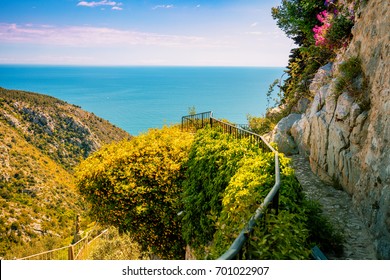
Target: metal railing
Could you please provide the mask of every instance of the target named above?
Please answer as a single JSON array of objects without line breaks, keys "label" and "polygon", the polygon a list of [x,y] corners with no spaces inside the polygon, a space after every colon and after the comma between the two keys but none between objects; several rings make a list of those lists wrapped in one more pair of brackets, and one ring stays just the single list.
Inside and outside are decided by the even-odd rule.
[{"label": "metal railing", "polygon": [[74,244],[59,248],[48,251],[43,252],[25,257],[18,259],[21,260],[80,260],[87,259],[89,255],[89,250],[92,244],[99,238],[100,238],[108,232],[108,229],[102,231],[98,236],[92,237],[88,235],[80,240]]},{"label": "metal railing", "polygon": [[182,117],[182,129],[188,131],[193,131],[207,126],[214,127],[220,127],[224,133],[228,133],[238,139],[247,138],[252,143],[256,144],[264,151],[268,150],[274,153],[275,161],[275,183],[271,190],[244,227],[226,252],[217,259],[221,260],[226,260],[233,259],[238,256],[242,248],[246,242],[249,236],[252,232],[257,221],[264,216],[269,205],[272,204],[272,207],[278,210],[279,192],[281,181],[280,176],[279,157],[278,153],[262,136],[242,128],[234,124],[227,123],[214,118],[211,111]]},{"label": "metal railing", "polygon": [[209,112],[205,112],[197,114],[184,116],[182,118],[182,124],[181,126],[182,130],[188,131],[190,132],[194,132],[198,129],[200,129],[204,127],[209,124],[210,124],[212,118],[212,111],[207,111]]}]

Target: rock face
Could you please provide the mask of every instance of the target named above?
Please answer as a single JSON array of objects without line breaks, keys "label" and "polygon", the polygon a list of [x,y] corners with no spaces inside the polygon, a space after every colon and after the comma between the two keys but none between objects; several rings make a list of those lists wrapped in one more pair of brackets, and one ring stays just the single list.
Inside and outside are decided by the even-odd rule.
[{"label": "rock face", "polygon": [[278,150],[283,153],[287,155],[295,154],[299,151],[296,143],[291,135],[291,129],[293,125],[297,120],[301,119],[301,114],[291,114],[284,118],[276,125],[274,129],[270,134],[265,136],[268,141],[276,143],[278,146]]},{"label": "rock face", "polygon": [[[289,132],[297,144],[297,149],[303,154],[309,157],[312,170],[325,180],[341,187],[351,195],[355,206],[359,211],[374,235],[376,240],[376,247],[379,258],[390,259],[390,104],[390,35],[389,30],[390,22],[389,1],[371,0],[364,8],[353,29],[353,37],[352,41],[346,50],[338,55],[335,62],[324,67],[319,70],[310,88],[314,97],[309,107],[299,120],[293,123]],[[335,83],[338,73],[339,64],[352,57],[359,57],[362,62],[362,69],[368,83],[367,93],[370,100],[370,106],[364,106],[351,92],[344,92],[339,95],[335,95]]]}]

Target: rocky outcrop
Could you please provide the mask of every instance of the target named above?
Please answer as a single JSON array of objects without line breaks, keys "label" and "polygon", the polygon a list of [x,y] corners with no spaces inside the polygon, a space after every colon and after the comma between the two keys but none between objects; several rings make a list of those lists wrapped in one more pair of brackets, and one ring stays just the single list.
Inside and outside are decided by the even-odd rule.
[{"label": "rocky outcrop", "polygon": [[295,154],[299,151],[296,143],[291,135],[291,129],[293,125],[297,120],[301,119],[301,114],[291,114],[281,120],[269,134],[265,135],[267,141],[276,143],[279,151],[287,155]]},{"label": "rocky outcrop", "polygon": [[[295,141],[299,152],[309,157],[312,170],[324,180],[337,186],[341,187],[351,195],[354,205],[361,214],[367,225],[375,236],[377,253],[379,258],[390,259],[390,103],[390,35],[389,30],[390,22],[388,1],[371,0],[364,8],[353,29],[353,38],[347,49],[339,53],[335,61],[321,68],[317,73],[311,85],[310,89],[314,97],[308,108],[301,118],[293,123],[288,133]],[[362,97],[347,91],[337,94],[335,88],[337,78],[339,74],[339,65],[352,57],[360,57],[363,75],[367,81],[368,86],[365,93],[369,99],[369,106],[362,102]],[[289,139],[286,143],[291,144]]]}]

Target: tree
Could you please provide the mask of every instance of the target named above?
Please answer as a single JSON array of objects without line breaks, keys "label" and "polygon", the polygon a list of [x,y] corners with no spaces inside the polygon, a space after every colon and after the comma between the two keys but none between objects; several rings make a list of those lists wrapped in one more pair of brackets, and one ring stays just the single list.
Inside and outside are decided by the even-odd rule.
[{"label": "tree", "polygon": [[300,46],[307,46],[313,44],[314,40],[312,30],[316,24],[320,23],[316,17],[325,7],[323,0],[283,0],[280,6],[272,8],[272,15],[275,20],[277,20],[277,24],[286,34],[289,38],[293,39],[296,44]]}]

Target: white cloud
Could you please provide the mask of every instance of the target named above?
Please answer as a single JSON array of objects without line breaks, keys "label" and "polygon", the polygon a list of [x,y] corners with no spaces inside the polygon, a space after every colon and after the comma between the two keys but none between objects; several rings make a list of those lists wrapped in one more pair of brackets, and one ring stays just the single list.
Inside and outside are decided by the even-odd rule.
[{"label": "white cloud", "polygon": [[174,7],[175,6],[170,4],[168,5],[157,5],[152,8],[153,10],[158,9],[169,9]]},{"label": "white cloud", "polygon": [[251,27],[256,27],[258,24],[258,22],[255,22],[251,24]]},{"label": "white cloud", "polygon": [[112,8],[112,10],[123,10],[123,8],[119,7],[123,5],[123,3],[119,2],[111,1],[107,0],[103,0],[101,1],[80,1],[77,5],[77,6],[90,7],[92,8],[100,6],[111,6]]},{"label": "white cloud", "polygon": [[117,3],[113,1],[112,1],[103,0],[98,2],[92,1],[91,2],[85,1],[81,1],[76,5],[79,6],[91,7],[104,6],[115,6]]},{"label": "white cloud", "polygon": [[52,26],[32,25],[0,24],[0,43],[11,43],[30,44],[81,47],[123,46],[146,45],[155,45],[169,47],[179,47],[194,46],[200,48],[211,48],[223,45],[222,43],[206,39],[206,38],[195,36],[186,36],[159,34],[155,33],[137,32],[130,30],[125,30],[101,27],[77,26],[60,27]]}]

